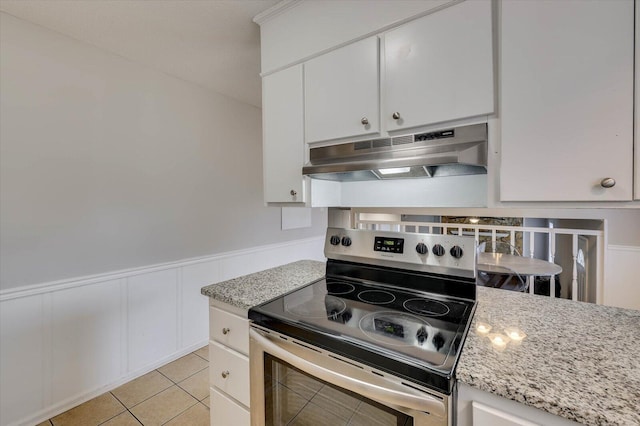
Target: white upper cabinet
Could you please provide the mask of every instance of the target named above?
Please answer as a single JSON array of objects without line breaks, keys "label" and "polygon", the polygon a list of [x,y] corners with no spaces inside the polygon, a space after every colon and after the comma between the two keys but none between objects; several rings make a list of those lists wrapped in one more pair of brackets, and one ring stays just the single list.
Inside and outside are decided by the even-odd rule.
[{"label": "white upper cabinet", "polygon": [[390,131],[494,113],[494,92],[491,1],[487,0],[471,0],[455,5],[413,21],[388,32],[384,35],[383,126]]},{"label": "white upper cabinet", "polygon": [[273,202],[304,203],[306,195],[302,168],[304,161],[303,100],[303,80],[302,65],[297,65],[264,77],[262,81],[263,87],[263,154],[264,192],[265,202]]},{"label": "white upper cabinet", "polygon": [[501,201],[615,201],[632,199],[633,167],[633,107],[634,5],[632,0],[602,1],[510,1],[501,3],[501,151],[500,195]]},{"label": "white upper cabinet", "polygon": [[379,94],[378,37],[370,37],[313,59],[304,64],[305,131],[306,141],[310,143],[348,137],[379,133]]}]

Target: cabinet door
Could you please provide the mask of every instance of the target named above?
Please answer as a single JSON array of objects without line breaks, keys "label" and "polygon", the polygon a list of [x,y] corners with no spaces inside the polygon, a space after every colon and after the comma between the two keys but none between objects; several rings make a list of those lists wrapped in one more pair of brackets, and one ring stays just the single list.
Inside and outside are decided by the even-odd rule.
[{"label": "cabinet door", "polygon": [[[630,200],[632,196],[633,122],[633,44],[634,6],[632,0],[608,1],[506,1],[502,1],[501,62],[501,159],[500,198],[504,201],[555,201]],[[605,178],[615,179],[615,186],[608,188],[601,186]]]},{"label": "cabinet door", "polygon": [[303,107],[303,92],[302,65],[298,65],[264,77],[263,82],[263,156],[264,190],[265,202],[305,202],[304,180],[302,174],[302,168],[304,160]]},{"label": "cabinet door", "polygon": [[493,60],[491,2],[487,0],[474,0],[463,2],[406,24],[384,35],[384,86],[382,120],[387,130],[391,131],[430,124],[488,114],[494,112]]},{"label": "cabinet door", "polygon": [[250,413],[243,407],[231,399],[219,392],[214,388],[210,388],[211,414],[211,426],[227,426],[231,425],[238,426],[250,426]]},{"label": "cabinet door", "polygon": [[377,37],[370,37],[313,59],[304,64],[305,130],[306,142],[312,142],[379,133],[379,80],[378,41]]}]

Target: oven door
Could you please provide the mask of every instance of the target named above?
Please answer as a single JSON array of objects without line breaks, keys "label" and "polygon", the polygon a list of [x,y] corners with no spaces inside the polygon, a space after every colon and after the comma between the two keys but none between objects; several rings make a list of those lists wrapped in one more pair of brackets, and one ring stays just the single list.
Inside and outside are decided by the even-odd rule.
[{"label": "oven door", "polygon": [[252,325],[250,332],[251,408],[251,426],[310,425],[329,425],[450,426],[450,398],[381,372],[295,340]]}]

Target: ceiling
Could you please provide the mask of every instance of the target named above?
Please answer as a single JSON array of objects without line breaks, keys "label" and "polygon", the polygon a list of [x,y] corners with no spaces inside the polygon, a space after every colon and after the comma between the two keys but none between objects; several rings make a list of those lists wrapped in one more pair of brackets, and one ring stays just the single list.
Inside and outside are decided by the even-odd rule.
[{"label": "ceiling", "polygon": [[174,76],[255,106],[261,107],[260,56],[259,26],[251,21],[254,16],[276,4],[277,0],[0,0],[0,10],[14,16],[48,28]]}]

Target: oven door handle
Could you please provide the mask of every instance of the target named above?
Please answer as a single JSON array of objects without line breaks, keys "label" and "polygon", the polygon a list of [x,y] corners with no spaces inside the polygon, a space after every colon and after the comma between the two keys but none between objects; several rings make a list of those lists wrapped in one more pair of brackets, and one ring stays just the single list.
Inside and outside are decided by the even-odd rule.
[{"label": "oven door handle", "polygon": [[262,351],[270,354],[315,377],[384,404],[425,412],[438,417],[445,417],[447,408],[445,402],[424,392],[407,387],[401,390],[381,386],[336,372],[309,361],[296,355],[272,341],[268,336],[264,336],[257,330],[250,328],[250,338],[262,347]]}]

